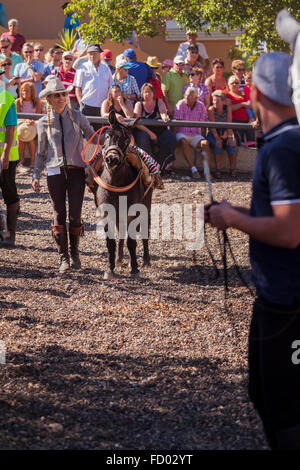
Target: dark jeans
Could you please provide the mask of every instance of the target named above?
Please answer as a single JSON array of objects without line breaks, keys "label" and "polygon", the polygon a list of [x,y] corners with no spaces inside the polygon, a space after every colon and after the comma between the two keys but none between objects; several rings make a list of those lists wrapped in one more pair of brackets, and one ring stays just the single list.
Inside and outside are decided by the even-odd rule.
[{"label": "dark jeans", "polygon": [[63,169],[60,175],[56,175],[48,176],[47,179],[48,188],[52,203],[54,220],[54,225],[65,225],[67,216],[66,205],[66,196],[68,196],[69,210],[69,222],[71,227],[79,227],[81,224],[81,213],[85,188],[85,172],[83,168],[68,168],[67,173],[67,181]]},{"label": "dark jeans", "polygon": [[2,170],[0,177],[0,186],[2,193],[3,198],[6,205],[17,203],[20,199],[18,195],[17,190],[15,179],[16,175],[16,168],[19,161],[10,161],[9,166],[7,170]]},{"label": "dark jeans", "polygon": [[[82,113],[83,114],[87,116],[95,116],[100,117],[100,108],[87,105],[81,102],[80,106],[80,110]],[[91,124],[95,131],[96,131],[102,127],[103,126],[99,123],[100,124],[95,123],[91,123]]]},{"label": "dark jeans", "polygon": [[[259,298],[257,298],[254,304],[249,336],[249,395],[262,420],[267,438],[272,449],[295,449],[300,450],[300,305],[295,306],[294,310],[272,305]],[[294,342],[298,340],[298,347]]]},{"label": "dark jeans", "polygon": [[135,140],[136,145],[151,155],[161,164],[165,157],[171,154],[175,155],[176,139],[175,134],[168,129],[166,129],[161,133],[156,141],[152,141],[147,133],[138,129],[134,129],[133,133]]},{"label": "dark jeans", "polygon": [[[236,139],[237,145],[240,146],[242,142],[247,141],[255,141],[255,133],[254,129],[248,130],[237,129],[233,131]],[[242,121],[236,120],[232,120],[232,122],[238,123],[249,124],[249,122]]]}]

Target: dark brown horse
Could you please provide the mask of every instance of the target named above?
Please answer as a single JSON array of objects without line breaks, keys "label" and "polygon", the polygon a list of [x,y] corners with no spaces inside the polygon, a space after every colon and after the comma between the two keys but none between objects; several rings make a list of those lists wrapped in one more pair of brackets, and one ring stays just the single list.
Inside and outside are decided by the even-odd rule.
[{"label": "dark brown horse", "polygon": [[[130,125],[122,124],[117,121],[114,111],[109,114],[110,127],[106,130],[103,147],[103,168],[99,185],[96,194],[96,203],[101,224],[106,226],[106,240],[108,252],[108,263],[104,278],[108,279],[114,276],[116,253],[116,235],[119,234],[118,257],[118,263],[122,263],[124,240],[126,238],[131,261],[131,275],[139,274],[136,252],[136,233],[142,233],[144,251],[143,256],[143,266],[149,265],[150,261],[148,241],[150,232],[151,212],[152,188],[145,194],[147,188],[142,181],[140,172],[130,165],[127,159],[127,152],[130,144],[131,134]],[[133,211],[135,204],[139,204],[142,211],[138,212]],[[137,230],[134,230],[135,225]]]}]

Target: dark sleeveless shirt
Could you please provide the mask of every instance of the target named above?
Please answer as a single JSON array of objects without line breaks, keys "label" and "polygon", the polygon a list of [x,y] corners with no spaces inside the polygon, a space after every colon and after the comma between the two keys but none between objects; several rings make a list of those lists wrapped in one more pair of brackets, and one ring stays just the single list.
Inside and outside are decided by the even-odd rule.
[{"label": "dark sleeveless shirt", "polygon": [[[161,117],[158,104],[158,99],[156,99],[155,102],[155,106],[153,111],[149,113],[145,109],[143,105],[143,102],[141,102],[142,111],[141,112],[141,118],[145,119],[149,119],[156,120],[161,119]],[[158,136],[166,129],[163,127],[147,126],[148,129]]]}]

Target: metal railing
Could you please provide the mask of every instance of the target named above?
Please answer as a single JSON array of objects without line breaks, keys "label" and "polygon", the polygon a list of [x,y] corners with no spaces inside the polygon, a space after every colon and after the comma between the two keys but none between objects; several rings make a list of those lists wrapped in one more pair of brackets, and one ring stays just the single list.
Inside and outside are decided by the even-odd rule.
[{"label": "metal railing", "polygon": [[[161,120],[139,119],[138,124],[146,126],[161,127],[185,127],[208,128],[218,128],[231,129],[250,130],[254,128],[250,125],[252,124],[220,122],[193,121],[175,120],[171,120],[167,122]],[[44,114],[35,114],[17,113],[18,119],[24,119],[37,120],[46,115]],[[86,116],[90,123],[108,124],[108,120],[107,118],[91,116]],[[126,123],[132,123],[136,120],[133,118],[125,118],[124,121]]]}]

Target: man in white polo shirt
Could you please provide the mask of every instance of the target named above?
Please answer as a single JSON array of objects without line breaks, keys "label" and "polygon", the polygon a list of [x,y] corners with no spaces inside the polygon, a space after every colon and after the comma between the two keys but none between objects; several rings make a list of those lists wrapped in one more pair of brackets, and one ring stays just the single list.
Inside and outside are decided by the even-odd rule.
[{"label": "man in white polo shirt", "polygon": [[[102,50],[98,44],[90,44],[87,50],[88,61],[81,66],[76,72],[74,83],[76,97],[80,105],[80,109],[82,113],[88,116],[100,116],[100,110],[102,102],[107,98],[108,90],[113,85],[113,79],[110,71],[108,67],[101,63],[100,56]],[[101,127],[99,124],[93,124],[94,129],[97,130]]]}]

